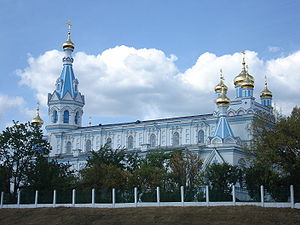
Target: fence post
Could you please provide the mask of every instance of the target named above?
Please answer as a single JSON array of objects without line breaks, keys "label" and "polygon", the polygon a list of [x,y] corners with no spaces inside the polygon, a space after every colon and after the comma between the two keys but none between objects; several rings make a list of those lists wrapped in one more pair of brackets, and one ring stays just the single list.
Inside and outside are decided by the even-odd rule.
[{"label": "fence post", "polygon": [[76,190],[74,188],[72,191],[72,206],[75,206]]},{"label": "fence post", "polygon": [[160,189],[158,186],[156,190],[157,194],[157,203],[159,207],[160,205]]},{"label": "fence post", "polygon": [[0,201],[1,209],[3,206],[4,196],[4,192],[1,192],[1,201],[0,199],[1,203]]},{"label": "fence post", "polygon": [[137,207],[137,201],[138,203],[137,194],[137,187],[134,187],[134,199],[135,207]]},{"label": "fence post", "polygon": [[181,201],[183,207],[184,205],[184,188],[182,185],[180,189],[181,191]]},{"label": "fence post", "polygon": [[205,190],[206,196],[206,203],[208,207],[209,205],[209,189],[207,184],[206,187],[206,192]]},{"label": "fence post", "polygon": [[261,206],[264,207],[264,188],[262,184],[260,187],[261,203]]},{"label": "fence post", "polygon": [[295,201],[294,198],[294,190],[293,185],[290,185],[290,192],[291,204],[291,208],[294,208]]},{"label": "fence post", "polygon": [[20,206],[20,191],[21,190],[17,189],[17,204],[19,208]]},{"label": "fence post", "polygon": [[93,187],[92,192],[92,207],[95,207],[95,190]]},{"label": "fence post", "polygon": [[53,193],[53,207],[57,206],[56,205],[56,190],[54,190]]},{"label": "fence post", "polygon": [[235,187],[236,186],[232,185],[232,199],[234,207],[236,204],[236,196],[235,193],[236,195],[235,188]]},{"label": "fence post", "polygon": [[113,188],[112,191],[112,205],[114,209],[115,207],[115,188]]},{"label": "fence post", "polygon": [[35,207],[37,207],[38,201],[38,190],[36,190],[35,193]]}]

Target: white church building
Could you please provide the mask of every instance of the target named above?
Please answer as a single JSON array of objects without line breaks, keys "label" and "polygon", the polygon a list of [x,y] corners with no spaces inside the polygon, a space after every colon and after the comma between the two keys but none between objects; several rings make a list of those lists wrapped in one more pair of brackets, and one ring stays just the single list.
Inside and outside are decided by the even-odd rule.
[{"label": "white church building", "polygon": [[70,163],[75,170],[79,170],[84,167],[91,150],[99,150],[103,145],[108,144],[114,149],[125,148],[129,151],[135,151],[142,155],[150,151],[164,150],[169,151],[176,149],[187,149],[199,154],[203,157],[205,167],[213,162],[227,162],[234,165],[238,164],[239,160],[244,156],[243,146],[252,139],[250,129],[251,123],[256,116],[261,116],[274,122],[272,103],[272,92],[268,90],[266,81],[264,90],[260,93],[260,102],[256,101],[253,95],[254,79],[248,72],[244,57],[243,56],[241,72],[235,78],[233,83],[236,89],[235,96],[230,100],[226,95],[227,89],[221,72],[220,83],[215,87],[216,99],[216,110],[209,114],[201,114],[189,116],[130,122],[125,123],[107,124],[83,127],[82,122],[83,111],[85,103],[85,96],[79,92],[79,82],[76,78],[72,67],[73,61],[72,54],[75,47],[70,38],[70,26],[69,24],[68,39],[63,45],[65,55],[62,60],[62,71],[56,82],[54,91],[48,94],[48,104],[49,122],[46,126],[48,140],[52,147],[50,156],[61,162]]}]

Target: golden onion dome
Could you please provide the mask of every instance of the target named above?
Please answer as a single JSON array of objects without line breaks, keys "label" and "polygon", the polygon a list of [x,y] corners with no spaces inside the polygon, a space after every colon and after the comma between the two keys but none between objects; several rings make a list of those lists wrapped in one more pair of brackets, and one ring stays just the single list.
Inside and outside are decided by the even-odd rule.
[{"label": "golden onion dome", "polygon": [[245,78],[240,84],[241,88],[253,88],[254,86],[254,80],[252,76],[252,79],[248,73],[247,73]]},{"label": "golden onion dome", "polygon": [[234,78],[234,85],[240,85],[244,80],[246,76],[245,73],[246,75],[246,71],[243,70],[239,75]]},{"label": "golden onion dome", "polygon": [[267,85],[267,81],[265,77],[265,86],[260,95],[261,98],[272,98],[273,94],[272,93],[268,88]]},{"label": "golden onion dome", "polygon": [[225,89],[223,88],[221,88],[221,92],[220,96],[216,99],[216,105],[221,106],[225,106],[230,104],[230,99],[226,96]]},{"label": "golden onion dome", "polygon": [[239,75],[234,78],[234,85],[241,85],[246,79],[248,76],[248,82],[250,79],[250,82],[252,82],[254,86],[254,77],[249,74],[244,65],[243,64],[243,68]]},{"label": "golden onion dome", "polygon": [[68,26],[68,37],[66,41],[67,42],[64,42],[62,47],[64,48],[62,49],[68,49],[66,48],[74,49],[75,47],[74,43],[71,41],[70,37],[71,31],[71,27],[72,25],[70,21],[67,22]]},{"label": "golden onion dome", "polygon": [[222,74],[222,68],[220,71],[220,80],[219,85],[218,83],[215,87],[215,92],[221,92],[221,89],[224,88],[224,91],[227,92],[228,88],[224,83],[224,78]]},{"label": "golden onion dome", "polygon": [[36,112],[36,113],[35,117],[31,120],[31,124],[39,126],[42,126],[44,122],[41,118],[39,114],[39,107],[37,107]]},{"label": "golden onion dome", "polygon": [[243,53],[243,63],[242,61],[243,68],[239,75],[237,75],[234,79],[234,85],[241,85],[245,80],[248,75],[250,80],[254,85],[254,77],[252,76],[248,73],[248,69],[246,69],[247,65],[246,67],[245,58],[245,51],[241,52]]},{"label": "golden onion dome", "polygon": [[68,49],[66,48],[74,49],[75,47],[74,43],[68,38],[66,42],[64,42],[62,47],[64,48],[62,49]]},{"label": "golden onion dome", "polygon": [[228,88],[222,81],[217,85],[215,87],[215,92],[220,92],[223,87],[225,91],[227,91],[228,89]]}]

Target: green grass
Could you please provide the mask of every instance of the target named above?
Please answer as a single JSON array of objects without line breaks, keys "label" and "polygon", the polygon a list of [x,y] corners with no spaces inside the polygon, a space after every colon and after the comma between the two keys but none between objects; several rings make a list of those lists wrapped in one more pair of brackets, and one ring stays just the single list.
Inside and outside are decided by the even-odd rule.
[{"label": "green grass", "polygon": [[0,209],[0,224],[11,225],[88,225],[153,225],[155,224],[168,225],[187,224],[185,225],[202,224],[210,224],[221,225],[225,224],[236,225],[243,224],[252,225],[295,224],[300,224],[300,210],[287,208],[266,208],[250,206],[222,207],[160,207],[138,208],[122,208],[108,209],[86,208],[62,208],[64,207],[52,208],[22,209]]}]

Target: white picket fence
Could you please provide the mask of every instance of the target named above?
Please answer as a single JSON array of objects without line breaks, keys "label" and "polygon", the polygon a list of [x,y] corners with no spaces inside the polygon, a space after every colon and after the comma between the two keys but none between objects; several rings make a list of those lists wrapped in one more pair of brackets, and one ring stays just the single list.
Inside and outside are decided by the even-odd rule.
[{"label": "white picket fence", "polygon": [[134,188],[134,203],[116,203],[116,195],[115,189],[112,189],[112,203],[95,203],[95,189],[91,189],[91,203],[76,203],[76,191],[74,188],[72,191],[72,203],[66,204],[57,204],[56,199],[56,190],[53,191],[53,204],[38,204],[39,192],[35,190],[35,197],[34,204],[20,204],[21,195],[19,190],[18,192],[17,199],[17,204],[4,204],[4,194],[5,193],[1,192],[0,208],[27,208],[50,207],[82,207],[105,208],[115,208],[138,207],[148,207],[171,206],[182,206],[180,207],[189,206],[244,206],[248,205],[266,207],[287,207],[300,209],[300,203],[295,203],[294,196],[294,189],[292,184],[290,187],[290,193],[289,202],[264,202],[265,197],[264,188],[265,187],[261,186],[260,191],[261,202],[236,202],[236,190],[235,186],[232,186],[232,201],[222,202],[209,201],[209,189],[207,185],[205,188],[205,201],[201,202],[184,202],[184,189],[183,185],[180,189],[180,194],[181,202],[160,202],[160,189],[158,186],[156,189],[156,202],[142,202],[138,201],[137,188]]}]

